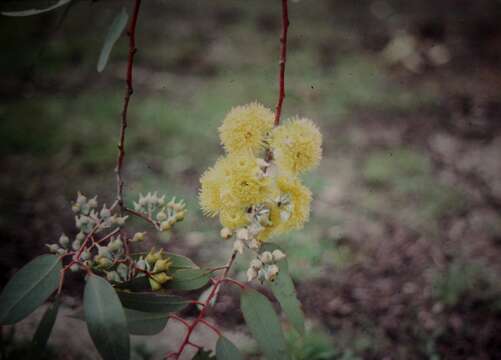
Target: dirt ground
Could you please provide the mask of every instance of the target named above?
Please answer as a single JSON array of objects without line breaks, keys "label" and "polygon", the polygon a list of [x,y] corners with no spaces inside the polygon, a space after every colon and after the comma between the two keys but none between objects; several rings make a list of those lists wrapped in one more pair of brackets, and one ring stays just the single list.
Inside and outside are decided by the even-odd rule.
[{"label": "dirt ground", "polygon": [[[320,169],[306,180],[314,194],[312,220],[303,231],[277,240],[289,253],[291,269],[308,321],[309,334],[300,350],[294,348],[294,359],[501,359],[501,110],[501,3],[497,1],[401,1],[393,0],[355,1],[292,0],[285,117],[299,114],[313,118],[321,127],[324,138],[324,157]],[[122,4],[118,1],[80,1],[66,12],[26,19],[0,18],[0,40],[4,51],[0,61],[0,238],[0,277],[2,284],[25,262],[44,251],[44,244],[74,229],[68,204],[78,189],[112,202],[114,185],[113,167],[123,80],[125,41],[118,44],[103,75],[95,72],[95,63],[107,25]],[[230,250],[217,239],[218,225],[203,217],[197,207],[196,193],[200,174],[220,154],[216,129],[222,117],[231,107],[258,99],[272,108],[275,101],[280,1],[157,1],[145,2],[138,33],[137,89],[131,104],[131,123],[126,164],[127,192],[131,198],[140,192],[160,188],[185,198],[191,214],[173,238],[159,239],[167,249],[191,256],[201,264],[219,264]],[[226,288],[211,315],[251,358],[259,358],[238,310],[238,293]],[[51,344],[51,359],[95,358],[95,354],[86,351],[85,341],[64,344],[67,331],[87,336],[77,320],[60,317]],[[175,345],[180,330],[172,324],[152,339],[134,339],[137,359],[155,358]],[[18,343],[34,331],[38,312],[16,328],[16,342],[3,344],[13,357]],[[77,275],[68,284],[65,313],[78,308],[82,281]],[[246,262],[242,260],[234,275],[242,277]],[[213,346],[212,338],[199,334],[208,347]],[[193,316],[197,310],[188,308],[186,316]]]}]

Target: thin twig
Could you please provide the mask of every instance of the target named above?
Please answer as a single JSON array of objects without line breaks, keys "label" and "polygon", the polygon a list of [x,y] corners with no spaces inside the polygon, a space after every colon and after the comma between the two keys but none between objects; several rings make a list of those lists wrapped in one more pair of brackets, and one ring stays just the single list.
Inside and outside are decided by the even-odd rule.
[{"label": "thin twig", "polygon": [[282,30],[280,38],[280,43],[279,82],[279,95],[278,100],[276,106],[274,126],[278,126],[280,122],[280,118],[282,109],[282,105],[285,97],[285,70],[287,51],[287,36],[289,23],[288,14],[288,0],[282,0]]},{"label": "thin twig", "polygon": [[135,0],[134,5],[133,13],[127,33],[129,40],[129,44],[128,61],[126,71],[126,86],[123,107],[121,117],[121,127],[118,148],[119,152],[117,158],[116,169],[115,169],[117,181],[117,199],[122,214],[124,211],[124,181],[122,175],[123,165],[125,154],[125,135],[128,124],[127,118],[129,101],[133,93],[133,72],[134,56],[137,51],[135,38],[136,32],[136,27],[140,8],[141,0]]}]

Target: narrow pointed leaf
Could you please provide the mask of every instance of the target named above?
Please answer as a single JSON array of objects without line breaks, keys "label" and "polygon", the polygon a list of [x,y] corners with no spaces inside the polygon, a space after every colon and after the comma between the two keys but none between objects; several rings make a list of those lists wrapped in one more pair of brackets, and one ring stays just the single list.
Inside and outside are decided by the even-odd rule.
[{"label": "narrow pointed leaf", "polygon": [[73,0],[59,0],[58,2],[48,7],[40,9],[32,9],[17,11],[6,11],[0,13],[5,16],[16,17],[30,16],[39,14],[51,11],[69,3],[69,2]]},{"label": "narrow pointed leaf", "polygon": [[129,333],[135,335],[153,335],[157,334],[162,331],[165,327],[167,323],[168,319],[168,314],[154,313],[149,313],[135,310],[125,309],[125,311]]},{"label": "narrow pointed leaf", "polygon": [[[279,269],[278,277],[272,282],[266,281],[267,284],[280,304],[289,321],[300,335],[304,335],[304,315],[300,301],[298,300],[294,285],[288,269],[288,263],[286,259],[283,259],[277,262]],[[261,251],[271,251],[278,249],[282,251],[279,247],[272,243],[264,244]]]},{"label": "narrow pointed leaf", "polygon": [[216,356],[217,360],[244,360],[238,348],[230,341],[226,337],[222,336],[218,340],[216,346]]},{"label": "narrow pointed leaf", "polygon": [[204,286],[208,283],[210,279],[209,275],[206,270],[200,269],[182,269],[173,273],[173,279],[165,284],[165,287],[170,289],[185,290],[193,290],[198,289]]},{"label": "narrow pointed leaf", "polygon": [[116,42],[120,37],[123,31],[127,24],[128,19],[128,15],[126,9],[122,8],[121,12],[116,16],[109,29],[107,34],[98,60],[97,67],[97,71],[102,72],[107,64],[109,57],[113,47]]},{"label": "narrow pointed leaf", "polygon": [[56,320],[59,307],[59,299],[56,299],[54,303],[50,304],[47,308],[41,320],[33,337],[32,341],[36,349],[43,350],[45,347],[52,331],[52,329]]},{"label": "narrow pointed leaf", "polygon": [[288,360],[287,347],[279,319],[274,310],[272,305],[265,296],[253,289],[244,289],[241,294],[241,309],[246,322],[253,336],[256,340],[260,348],[268,360]]},{"label": "narrow pointed leaf", "polygon": [[129,309],[145,312],[156,313],[168,313],[178,311],[189,305],[187,301],[177,296],[169,295],[161,295],[151,292],[138,293],[134,292],[117,291],[117,293],[123,306]]},{"label": "narrow pointed leaf", "polygon": [[61,263],[58,256],[54,255],[42,255],[31,261],[15,274],[7,284],[0,295],[0,325],[12,324],[24,318],[45,302],[45,301],[54,291],[58,287],[61,267]]},{"label": "narrow pointed leaf", "polygon": [[129,359],[130,353],[130,343],[126,317],[124,310],[116,293],[112,286],[105,279],[91,274],[87,279],[84,294],[84,305],[85,317],[90,335],[97,349],[104,360],[118,360]]}]

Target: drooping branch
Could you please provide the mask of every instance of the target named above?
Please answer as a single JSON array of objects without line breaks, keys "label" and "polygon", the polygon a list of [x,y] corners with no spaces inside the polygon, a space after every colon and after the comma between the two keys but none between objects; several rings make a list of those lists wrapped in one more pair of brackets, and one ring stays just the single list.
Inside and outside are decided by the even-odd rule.
[{"label": "drooping branch", "polygon": [[134,0],[134,6],[132,15],[127,32],[129,39],[129,45],[128,58],[126,70],[126,84],[124,100],[121,116],[121,125],[118,149],[119,151],[115,170],[117,181],[117,201],[122,213],[124,212],[124,182],[122,174],[125,154],[125,139],[126,129],[128,125],[128,118],[127,120],[129,102],[134,90],[133,89],[133,74],[134,56],[137,52],[136,43],[136,29],[141,1],[142,0]]},{"label": "drooping branch", "polygon": [[279,74],[279,95],[275,111],[275,118],[274,125],[277,126],[279,125],[281,116],[282,106],[285,96],[285,69],[287,53],[287,36],[289,23],[288,12],[288,0],[282,0],[282,30],[280,38],[280,51]]}]

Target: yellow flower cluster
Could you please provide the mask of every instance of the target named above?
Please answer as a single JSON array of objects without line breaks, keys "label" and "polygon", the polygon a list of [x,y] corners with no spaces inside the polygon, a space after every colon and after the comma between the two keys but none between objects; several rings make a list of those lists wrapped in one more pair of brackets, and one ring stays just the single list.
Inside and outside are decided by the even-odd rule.
[{"label": "yellow flower cluster", "polygon": [[217,160],[214,166],[208,169],[200,179],[201,187],[199,196],[201,207],[205,215],[213,217],[219,215],[222,226],[243,236],[248,240],[253,240],[259,243],[274,235],[301,228],[309,217],[311,193],[301,182],[298,176],[318,165],[321,157],[321,135],[317,127],[309,119],[291,119],[283,125],[273,128],[273,112],[258,103],[252,103],[248,105],[236,107],[228,113],[219,129],[220,138],[227,155]]}]

